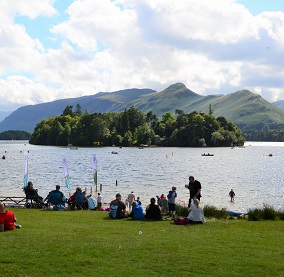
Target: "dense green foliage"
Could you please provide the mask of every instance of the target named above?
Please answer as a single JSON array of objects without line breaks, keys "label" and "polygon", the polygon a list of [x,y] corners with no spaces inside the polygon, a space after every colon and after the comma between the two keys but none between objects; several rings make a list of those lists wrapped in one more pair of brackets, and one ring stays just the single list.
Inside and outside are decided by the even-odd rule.
[{"label": "dense green foliage", "polygon": [[243,131],[243,135],[245,136],[246,140],[251,141],[258,141],[277,142],[283,142],[284,140],[284,129],[274,129],[264,128],[264,129],[260,131],[258,130],[247,130]]},{"label": "dense green foliage", "polygon": [[144,114],[133,106],[120,113],[98,113],[90,114],[86,113],[82,114],[79,106],[74,113],[71,106],[67,106],[61,116],[55,116],[38,123],[34,131],[30,140],[30,144],[64,146],[70,143],[77,146],[94,146],[98,145],[109,146],[114,145],[123,146],[159,144],[166,140],[168,146],[197,147],[202,146],[239,146],[244,144],[244,139],[240,130],[233,123],[229,122],[223,117],[214,118],[214,116],[195,112],[187,114],[180,110],[176,111],[176,118],[169,112],[165,113],[160,121],[152,112]]},{"label": "dense green foliage", "polygon": [[264,208],[260,209],[260,208],[249,209],[248,212],[248,219],[252,221],[267,220],[275,220],[277,219],[284,220],[284,209],[276,211],[273,207],[269,205],[265,205]]},{"label": "dense green foliage", "polygon": [[29,140],[31,138],[31,134],[29,132],[23,131],[13,130],[10,130],[0,133],[0,140]]},{"label": "dense green foliage", "polygon": [[115,220],[109,219],[106,212],[88,211],[59,211],[59,212],[17,208],[13,210],[22,228],[1,233],[1,246],[3,250],[0,266],[1,277],[14,276],[126,276],[133,272],[139,276],[259,276],[283,276],[284,269],[283,260],[283,221],[262,221],[254,222],[246,220],[208,220],[205,224],[180,226],[174,225],[172,221],[136,221],[129,219]]}]

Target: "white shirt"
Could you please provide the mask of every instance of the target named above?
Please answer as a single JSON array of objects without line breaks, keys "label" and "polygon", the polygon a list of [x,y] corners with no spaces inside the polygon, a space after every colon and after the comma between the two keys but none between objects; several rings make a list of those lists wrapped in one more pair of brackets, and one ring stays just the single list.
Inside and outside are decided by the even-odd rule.
[{"label": "white shirt", "polygon": [[193,198],[191,201],[190,210],[189,214],[187,218],[190,220],[195,221],[199,221],[203,222],[205,221],[204,218],[204,213],[202,208],[201,207],[197,208],[193,200]]},{"label": "white shirt", "polygon": [[102,196],[100,195],[98,195],[97,200],[98,203],[102,203]]},{"label": "white shirt", "polygon": [[135,200],[135,195],[132,193],[128,195],[128,199],[130,204]]}]

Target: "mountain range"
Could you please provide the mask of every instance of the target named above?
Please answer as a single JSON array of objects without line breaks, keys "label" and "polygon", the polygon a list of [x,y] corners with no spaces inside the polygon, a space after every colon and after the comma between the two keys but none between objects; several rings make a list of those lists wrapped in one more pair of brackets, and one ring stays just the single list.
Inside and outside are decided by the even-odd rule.
[{"label": "mountain range", "polygon": [[278,101],[274,103],[270,103],[265,100],[259,95],[247,90],[242,90],[226,95],[210,95],[206,96],[200,95],[190,90],[183,83],[176,83],[159,92],[151,89],[128,89],[111,92],[102,92],[92,95],[75,98],[62,99],[51,102],[24,106],[17,109],[4,119],[0,124],[0,132],[11,130],[20,130],[32,132],[38,122],[49,117],[61,115],[67,105],[73,106],[75,110],[76,104],[80,104],[82,111],[90,113],[120,112],[132,106],[133,106],[145,113],[151,111],[160,118],[165,112],[171,112],[174,116],[176,109],[189,113],[195,111],[209,114],[209,106],[215,117],[223,116],[228,120],[233,122],[238,126],[242,128],[254,128],[259,129],[267,126],[272,129],[284,127],[284,101]]}]

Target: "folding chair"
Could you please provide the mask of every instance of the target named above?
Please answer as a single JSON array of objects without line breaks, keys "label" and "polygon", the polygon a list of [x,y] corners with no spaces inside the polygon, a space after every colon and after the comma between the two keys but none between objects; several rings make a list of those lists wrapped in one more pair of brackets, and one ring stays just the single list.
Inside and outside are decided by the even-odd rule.
[{"label": "folding chair", "polygon": [[53,209],[56,210],[64,209],[64,208],[62,204],[62,196],[61,192],[57,191],[51,191],[49,194],[48,204],[49,206],[53,206]]}]

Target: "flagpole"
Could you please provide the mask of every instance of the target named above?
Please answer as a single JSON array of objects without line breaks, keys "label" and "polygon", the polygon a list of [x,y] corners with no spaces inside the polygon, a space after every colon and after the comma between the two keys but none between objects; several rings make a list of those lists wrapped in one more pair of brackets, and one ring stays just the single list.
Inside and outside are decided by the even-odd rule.
[{"label": "flagpole", "polygon": [[61,162],[62,160],[64,174],[66,187],[67,187],[70,192],[70,180],[68,170],[68,165],[66,157],[63,155],[61,155]]},{"label": "flagpole", "polygon": [[25,165],[24,170],[24,188],[26,188],[28,183],[28,151],[26,150],[25,149],[24,154]]},{"label": "flagpole", "polygon": [[92,168],[94,181],[95,187],[95,192],[97,192],[97,161],[96,154],[93,154],[92,157]]}]

